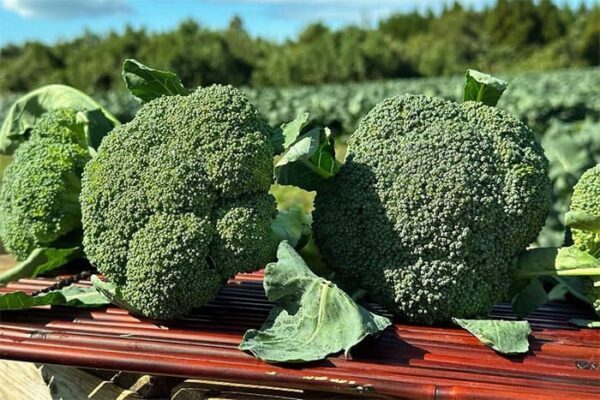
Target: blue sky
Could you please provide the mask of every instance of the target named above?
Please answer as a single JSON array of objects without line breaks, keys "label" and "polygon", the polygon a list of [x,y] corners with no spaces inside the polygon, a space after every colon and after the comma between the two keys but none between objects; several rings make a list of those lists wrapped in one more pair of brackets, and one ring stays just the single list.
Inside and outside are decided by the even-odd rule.
[{"label": "blue sky", "polygon": [[[294,36],[309,22],[319,20],[335,28],[348,24],[372,24],[378,19],[396,11],[424,10],[428,8],[439,10],[446,1],[432,0],[224,0],[0,0],[0,47],[9,43],[21,43],[28,40],[37,40],[50,43],[75,37],[86,29],[98,33],[122,29],[127,23],[136,27],[144,26],[153,31],[167,30],[174,27],[184,18],[193,18],[203,25],[214,28],[225,27],[234,14],[241,16],[248,31],[254,35],[280,40]],[[480,8],[494,0],[460,0],[465,5]],[[583,1],[590,6],[599,0],[556,0],[558,4],[568,3],[576,6]]]}]

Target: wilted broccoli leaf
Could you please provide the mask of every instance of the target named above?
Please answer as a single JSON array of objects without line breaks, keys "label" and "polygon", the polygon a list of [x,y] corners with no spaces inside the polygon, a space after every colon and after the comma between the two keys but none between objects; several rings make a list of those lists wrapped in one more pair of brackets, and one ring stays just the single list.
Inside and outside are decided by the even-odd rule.
[{"label": "wilted broccoli leaf", "polygon": [[476,70],[468,69],[466,73],[466,80],[463,95],[463,100],[481,102],[489,106],[496,106],[497,102],[508,85],[508,83],[504,81],[487,74],[482,73]]},{"label": "wilted broccoli leaf", "polygon": [[452,318],[454,322],[478,338],[482,343],[500,353],[505,354],[516,354],[528,352],[529,348],[528,336],[531,332],[531,327],[527,321],[480,320]]},{"label": "wilted broccoli leaf", "polygon": [[8,293],[0,295],[0,310],[15,310],[31,308],[35,306],[56,305],[64,305],[80,307],[95,307],[110,304],[109,300],[94,288],[82,288],[74,286],[68,286],[62,289],[34,296],[32,296],[20,291]]},{"label": "wilted broccoli leaf", "polygon": [[265,273],[264,286],[267,297],[276,304],[260,330],[247,330],[239,349],[249,351],[258,358],[268,362],[307,362],[323,359],[328,355],[342,351],[348,354],[351,348],[368,336],[376,334],[391,324],[389,319],[372,313],[354,302],[349,296],[334,284],[312,273],[290,244],[284,241],[279,245],[277,262],[267,265]]}]

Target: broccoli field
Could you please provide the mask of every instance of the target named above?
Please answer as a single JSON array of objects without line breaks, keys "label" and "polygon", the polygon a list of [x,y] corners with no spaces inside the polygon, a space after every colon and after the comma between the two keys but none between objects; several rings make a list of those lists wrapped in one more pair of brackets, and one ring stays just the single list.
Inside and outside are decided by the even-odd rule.
[{"label": "broccoli field", "polygon": [[[600,68],[522,74],[505,77],[511,85],[499,102],[498,107],[507,110],[524,122],[532,129],[540,141],[550,162],[550,175],[553,186],[553,206],[544,228],[540,234],[537,243],[542,246],[556,246],[561,244],[564,236],[564,214],[568,208],[572,187],[583,172],[600,161]],[[364,83],[285,88],[245,89],[247,95],[274,127],[293,119],[300,112],[309,112],[312,124],[328,127],[343,139],[336,143],[339,157],[343,156],[345,150],[344,137],[355,129],[359,120],[378,102],[390,96],[407,93],[421,94],[449,99],[460,99],[464,77],[409,79]],[[95,95],[96,99],[123,122],[132,120],[140,104],[126,92],[108,92]],[[274,187],[272,191],[284,209],[296,204],[310,211],[314,195],[295,188]],[[0,119],[3,119],[10,105],[18,96],[11,95],[0,98]]]}]

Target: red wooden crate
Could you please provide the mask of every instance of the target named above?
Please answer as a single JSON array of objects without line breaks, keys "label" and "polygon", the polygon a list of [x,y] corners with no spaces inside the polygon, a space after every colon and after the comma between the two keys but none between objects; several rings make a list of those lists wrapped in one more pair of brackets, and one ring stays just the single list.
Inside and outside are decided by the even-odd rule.
[{"label": "red wooden crate", "polygon": [[[184,318],[166,324],[135,317],[118,308],[80,309],[63,307],[41,308],[20,311],[2,312],[0,320],[0,357],[7,359],[174,376],[331,392],[340,394],[379,398],[442,399],[600,399],[600,330],[575,328],[566,321],[571,318],[591,318],[592,314],[568,304],[551,304],[538,309],[529,319],[532,325],[531,350],[526,356],[503,356],[486,347],[465,331],[454,327],[430,327],[396,323],[377,339],[368,340],[353,351],[352,360],[339,356],[306,365],[283,366],[266,364],[236,349],[246,329],[260,327],[272,306],[264,296],[261,273],[238,276],[230,281],[215,300]],[[24,279],[11,283],[0,292],[39,290],[52,284],[53,278]],[[514,319],[508,305],[498,305],[493,312],[493,317]],[[80,281],[80,285],[90,286],[90,281]]]}]

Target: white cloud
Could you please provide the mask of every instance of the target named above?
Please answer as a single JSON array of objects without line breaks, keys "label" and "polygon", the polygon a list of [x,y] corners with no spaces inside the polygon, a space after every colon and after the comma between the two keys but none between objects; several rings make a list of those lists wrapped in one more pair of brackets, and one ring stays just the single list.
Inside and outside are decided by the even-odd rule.
[{"label": "white cloud", "polygon": [[[452,4],[455,0],[212,0],[221,3],[244,3],[267,4],[281,5],[296,4],[323,4],[340,5],[363,6],[381,6],[385,5],[390,6],[405,7],[410,8],[426,6],[437,6],[445,4]],[[476,6],[490,3],[490,0],[458,0],[458,2],[465,6]]]},{"label": "white cloud", "polygon": [[[264,5],[269,7],[268,13],[276,18],[307,21],[318,20],[354,22],[365,22],[376,20],[396,12],[408,12],[416,10],[422,12],[429,10],[440,11],[444,5],[451,5],[455,0],[207,0],[219,4],[231,3]],[[457,0],[460,4],[466,7],[482,8],[495,0]]]},{"label": "white cloud", "polygon": [[131,9],[125,0],[2,0],[2,5],[5,9],[16,13],[25,18],[68,18],[86,16],[113,15],[118,14],[129,13]]}]

